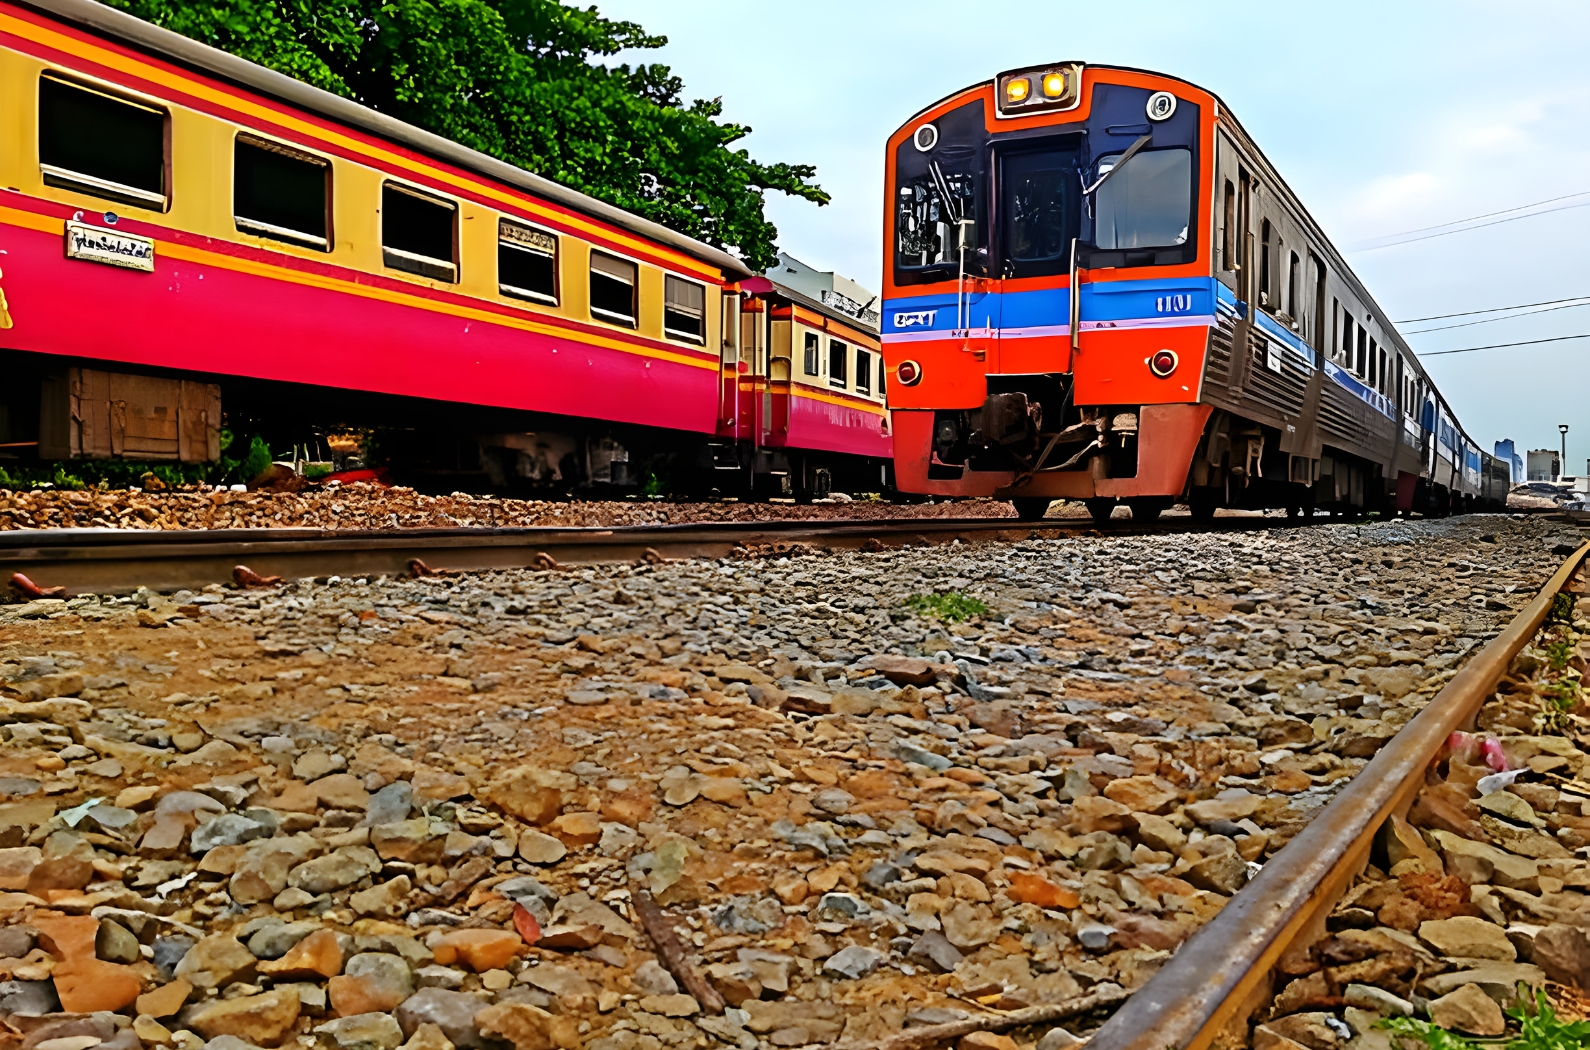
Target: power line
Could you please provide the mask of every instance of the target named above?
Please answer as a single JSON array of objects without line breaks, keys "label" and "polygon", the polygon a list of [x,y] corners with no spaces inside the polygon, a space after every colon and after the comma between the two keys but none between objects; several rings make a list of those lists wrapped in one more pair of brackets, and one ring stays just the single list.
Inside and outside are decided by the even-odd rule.
[{"label": "power line", "polygon": [[1583,333],[1574,335],[1514,342],[1440,351],[1415,352],[1415,356],[1421,357],[1438,356],[1471,352],[1490,349],[1566,341],[1590,338],[1590,333]]},{"label": "power line", "polygon": [[1561,211],[1590,206],[1590,200],[1510,217],[1451,230],[1431,233],[1416,237],[1407,237],[1403,239],[1366,247],[1351,249],[1349,253],[1359,253],[1456,234]]},{"label": "power line", "polygon": [[1479,320],[1429,328],[1411,332],[1403,332],[1403,336],[1422,334],[1515,319],[1526,316],[1566,309],[1590,306],[1590,299],[1583,301],[1545,307],[1510,314],[1506,316],[1486,318]]},{"label": "power line", "polygon": [[1503,312],[1531,307],[1553,305],[1560,303],[1576,302],[1586,299],[1590,299],[1590,295],[1563,299],[1537,302],[1502,307],[1468,311],[1403,320],[1392,322],[1397,325],[1420,323],[1427,321],[1491,313]]},{"label": "power line", "polygon": [[1384,237],[1396,237],[1436,230],[1465,223],[1507,214],[1577,197],[1590,195],[1590,191],[1581,191],[1575,193],[1511,208],[1448,222],[1387,235]]}]

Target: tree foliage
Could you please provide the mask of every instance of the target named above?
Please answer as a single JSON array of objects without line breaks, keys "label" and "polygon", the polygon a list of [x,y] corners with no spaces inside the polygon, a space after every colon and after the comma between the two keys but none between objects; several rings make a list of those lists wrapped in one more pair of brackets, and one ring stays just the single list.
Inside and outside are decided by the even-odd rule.
[{"label": "tree foliage", "polygon": [[734,144],[752,129],[721,121],[721,100],[683,102],[681,81],[663,64],[601,64],[621,51],[655,49],[667,42],[635,23],[605,19],[595,7],[583,9],[543,0],[107,0],[136,16],[421,127],[710,243],[738,251],[755,270],[774,265],[776,229],[764,216],[765,191],[782,191],[823,205],[829,198],[815,183],[812,165],[758,163]]}]

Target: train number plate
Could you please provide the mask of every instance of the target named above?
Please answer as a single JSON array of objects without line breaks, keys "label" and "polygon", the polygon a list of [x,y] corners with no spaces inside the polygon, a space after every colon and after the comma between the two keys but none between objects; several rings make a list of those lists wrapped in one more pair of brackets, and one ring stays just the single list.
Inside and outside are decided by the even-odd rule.
[{"label": "train number plate", "polygon": [[154,270],[154,243],[151,239],[68,220],[65,231],[65,249],[67,257],[149,272]]}]

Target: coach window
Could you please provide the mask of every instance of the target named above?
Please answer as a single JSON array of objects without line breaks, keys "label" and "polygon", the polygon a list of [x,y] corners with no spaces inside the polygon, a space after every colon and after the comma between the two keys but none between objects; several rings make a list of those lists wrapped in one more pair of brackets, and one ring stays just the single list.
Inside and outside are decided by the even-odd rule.
[{"label": "coach window", "polygon": [[505,296],[554,305],[558,304],[557,271],[558,238],[551,233],[502,219],[499,221],[498,266],[499,292]]},{"label": "coach window", "polygon": [[1230,180],[1226,180],[1224,188],[1224,209],[1223,216],[1224,226],[1222,236],[1222,255],[1224,269],[1234,271],[1238,269],[1236,246],[1238,233],[1237,226],[1237,200],[1235,187]]},{"label": "coach window", "polygon": [[864,349],[857,348],[855,365],[856,389],[859,393],[871,394],[871,361],[872,355]]},{"label": "coach window", "polygon": [[41,173],[46,184],[146,208],[163,210],[167,202],[166,171],[166,113],[161,109],[45,75],[39,81],[39,150]]},{"label": "coach window", "polygon": [[1259,299],[1261,307],[1274,312],[1275,306],[1271,289],[1271,247],[1272,229],[1270,221],[1266,219],[1261,222],[1261,252],[1259,278]]},{"label": "coach window", "polygon": [[331,165],[322,158],[266,140],[240,134],[236,140],[234,152],[234,221],[239,231],[325,250],[330,248],[328,210]]},{"label": "coach window", "polygon": [[1349,311],[1344,308],[1342,312],[1343,324],[1341,334],[1341,341],[1338,361],[1349,370],[1353,370],[1354,362],[1353,350],[1355,321]]},{"label": "coach window", "polygon": [[820,355],[820,337],[815,333],[807,332],[804,337],[804,357],[803,366],[804,374],[810,376],[817,376],[821,374]]},{"label": "coach window", "polygon": [[1295,328],[1301,318],[1301,311],[1299,307],[1298,298],[1300,259],[1296,251],[1289,254],[1289,264],[1287,290],[1286,313],[1293,318]]},{"label": "coach window", "polygon": [[705,322],[704,315],[705,289],[702,285],[669,275],[665,280],[664,327],[666,333],[673,337],[699,343],[704,341]]},{"label": "coach window", "polygon": [[1357,338],[1356,345],[1356,358],[1354,372],[1361,378],[1367,378],[1367,344],[1368,340],[1367,331],[1364,327],[1358,326],[1356,334]]},{"label": "coach window", "polygon": [[592,251],[590,269],[590,307],[592,315],[598,319],[629,327],[636,327],[636,306],[638,275],[638,267],[635,263]]},{"label": "coach window", "polygon": [[457,282],[457,267],[455,258],[457,205],[393,182],[383,184],[382,201],[382,240],[384,264],[390,268],[446,282]]},{"label": "coach window", "polygon": [[837,340],[830,340],[829,347],[829,386],[844,388],[847,384],[847,347],[845,343]]}]

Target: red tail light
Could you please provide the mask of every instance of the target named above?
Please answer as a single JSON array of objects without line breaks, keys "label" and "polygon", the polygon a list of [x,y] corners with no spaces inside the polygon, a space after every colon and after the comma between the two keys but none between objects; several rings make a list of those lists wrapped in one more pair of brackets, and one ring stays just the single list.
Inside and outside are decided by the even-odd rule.
[{"label": "red tail light", "polygon": [[1159,378],[1165,378],[1169,376],[1175,371],[1179,360],[1176,353],[1168,349],[1163,349],[1154,353],[1147,361],[1148,366],[1152,374]]},{"label": "red tail light", "polygon": [[920,381],[922,374],[921,366],[916,361],[908,360],[900,363],[896,371],[899,383],[904,386],[914,386]]}]

